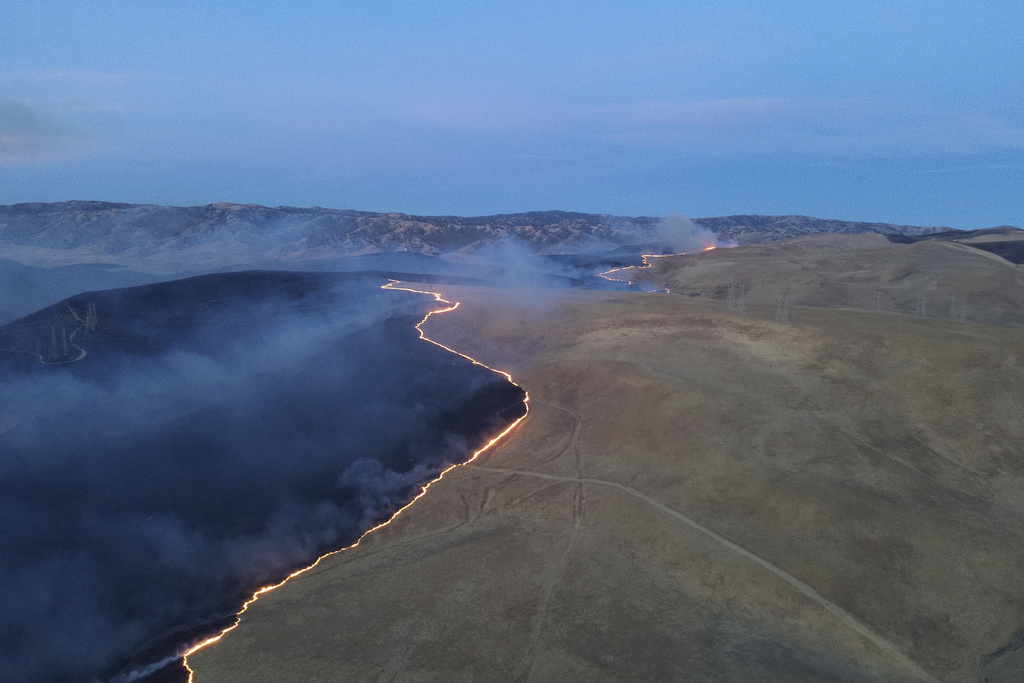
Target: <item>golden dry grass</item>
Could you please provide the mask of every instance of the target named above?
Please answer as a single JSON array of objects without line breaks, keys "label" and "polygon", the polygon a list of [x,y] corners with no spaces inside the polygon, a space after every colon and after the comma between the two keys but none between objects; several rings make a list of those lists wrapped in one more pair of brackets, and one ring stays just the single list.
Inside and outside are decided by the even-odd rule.
[{"label": "golden dry grass", "polygon": [[428,335],[512,374],[531,394],[531,415],[505,442],[473,464],[454,470],[395,522],[257,602],[223,642],[189,657],[198,682],[385,680],[405,681],[866,680],[1013,680],[1021,653],[1012,639],[1024,626],[1024,457],[1024,341],[1019,330],[896,314],[795,306],[789,324],[774,322],[774,304],[751,301],[743,315],[699,296],[501,291],[452,288],[444,294],[464,303],[458,311],[428,321]]},{"label": "golden dry grass", "polygon": [[725,301],[730,285],[743,290],[748,305],[776,306],[779,296],[785,294],[790,304],[808,306],[912,314],[928,317],[1024,327],[1024,270],[996,255],[955,242],[927,241],[906,245],[889,243],[881,234],[817,235],[776,243],[717,250],[697,254],[650,259],[651,268],[627,269],[611,275],[618,279],[635,279],[682,295]]}]

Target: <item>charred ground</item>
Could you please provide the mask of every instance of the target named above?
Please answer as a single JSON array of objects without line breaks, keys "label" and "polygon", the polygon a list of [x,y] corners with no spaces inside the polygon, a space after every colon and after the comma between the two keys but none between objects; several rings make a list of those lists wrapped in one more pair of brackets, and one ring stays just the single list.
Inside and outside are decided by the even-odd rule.
[{"label": "charred ground", "polygon": [[[329,550],[351,543],[364,529],[389,515],[440,469],[461,459],[524,412],[523,392],[499,375],[420,339],[414,327],[435,303],[424,295],[380,290],[380,276],[253,272],[211,276],[77,296],[0,329],[5,364],[0,399],[3,453],[0,594],[10,613],[0,630],[0,673],[9,681],[73,681],[158,660],[235,610],[252,591]],[[47,344],[64,335],[77,350],[50,358]],[[89,330],[88,311],[95,309],[96,322]]]}]

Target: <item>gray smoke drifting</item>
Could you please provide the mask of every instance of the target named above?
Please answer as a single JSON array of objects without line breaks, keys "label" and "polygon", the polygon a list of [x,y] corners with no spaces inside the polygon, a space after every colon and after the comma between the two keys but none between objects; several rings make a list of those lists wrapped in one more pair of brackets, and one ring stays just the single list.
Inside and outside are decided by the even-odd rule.
[{"label": "gray smoke drifting", "polygon": [[717,239],[714,233],[693,223],[685,214],[677,212],[670,212],[656,226],[654,234],[656,241],[667,244],[674,253],[693,252],[700,251],[709,247],[717,246]]},{"label": "gray smoke drifting", "polygon": [[[238,274],[85,295],[63,306],[82,310],[94,300],[100,325],[89,337],[75,336],[88,355],[78,362],[46,366],[23,352],[0,375],[0,552],[0,681],[25,683],[109,679],[121,668],[139,669],[170,654],[215,617],[231,614],[252,591],[329,549],[345,545],[400,505],[440,468],[465,458],[484,432],[504,425],[502,411],[521,409],[521,395],[504,378],[418,339],[413,326],[422,316],[426,296],[379,290],[379,282],[350,282],[341,287],[287,273]],[[52,332],[43,315],[0,328],[1,348]]]}]

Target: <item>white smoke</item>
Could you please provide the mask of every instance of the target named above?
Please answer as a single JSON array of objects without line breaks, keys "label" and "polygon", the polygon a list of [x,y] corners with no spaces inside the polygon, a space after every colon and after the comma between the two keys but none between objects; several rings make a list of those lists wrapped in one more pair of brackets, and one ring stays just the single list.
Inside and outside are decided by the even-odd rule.
[{"label": "white smoke", "polygon": [[675,253],[694,252],[717,246],[717,239],[714,233],[707,229],[694,224],[685,214],[678,212],[671,212],[662,219],[655,228],[655,241],[666,243]]}]

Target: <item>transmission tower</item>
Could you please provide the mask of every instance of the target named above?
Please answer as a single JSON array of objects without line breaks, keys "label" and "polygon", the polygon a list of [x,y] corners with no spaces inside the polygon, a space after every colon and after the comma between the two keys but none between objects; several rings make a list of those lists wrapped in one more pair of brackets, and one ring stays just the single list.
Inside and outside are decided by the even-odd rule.
[{"label": "transmission tower", "polygon": [[48,358],[51,360],[56,360],[60,355],[60,349],[57,341],[56,330],[56,326],[51,326],[51,339],[48,354]]},{"label": "transmission tower", "polygon": [[742,285],[738,285],[734,282],[730,282],[727,297],[727,309],[735,312],[745,313],[745,289]]},{"label": "transmission tower", "polygon": [[881,313],[881,303],[882,293],[880,290],[876,290],[874,293],[872,305],[872,312],[877,313]]},{"label": "transmission tower", "polygon": [[776,315],[775,320],[778,322],[783,322],[788,323],[790,320],[788,310],[788,291],[782,291],[777,294],[776,307]]},{"label": "transmission tower", "polygon": [[87,337],[89,332],[95,331],[97,327],[98,322],[95,302],[90,302],[87,307],[85,328]]}]

